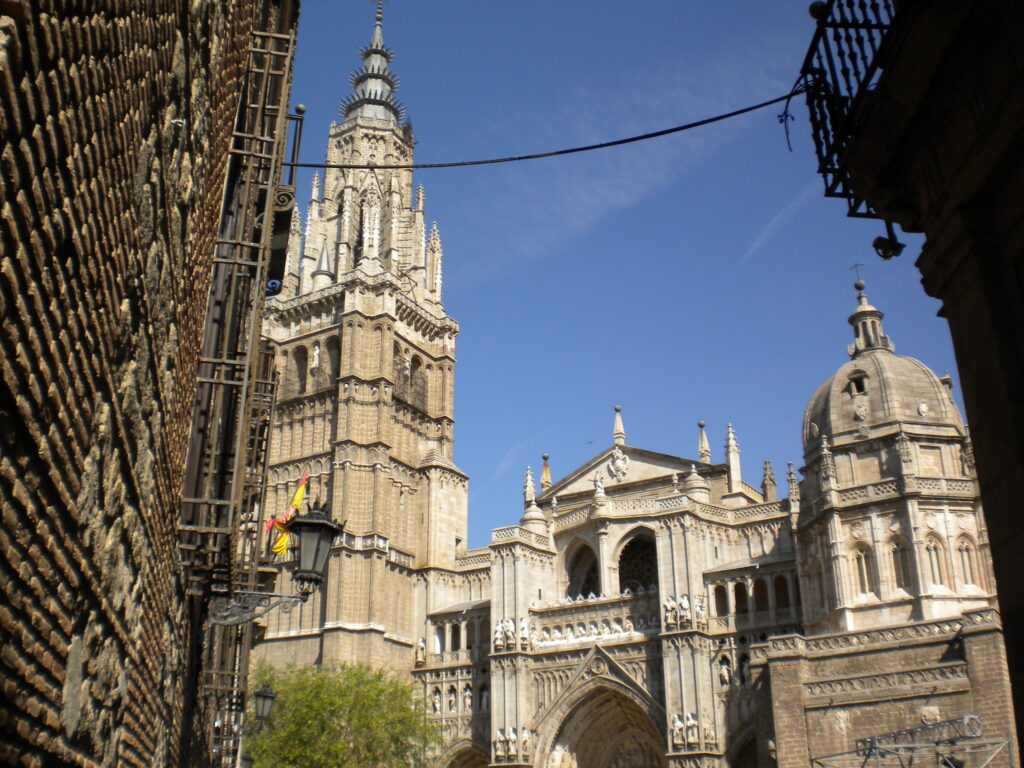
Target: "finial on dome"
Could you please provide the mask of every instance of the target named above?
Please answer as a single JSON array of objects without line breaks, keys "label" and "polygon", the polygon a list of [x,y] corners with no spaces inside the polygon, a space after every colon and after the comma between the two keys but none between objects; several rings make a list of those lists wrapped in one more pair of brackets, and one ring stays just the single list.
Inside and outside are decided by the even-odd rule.
[{"label": "finial on dome", "polygon": [[540,483],[542,492],[551,486],[551,479],[549,461],[549,454],[546,453],[542,455],[542,466],[541,479]]},{"label": "finial on dome", "polygon": [[535,500],[536,491],[535,490],[534,479],[532,473],[532,469],[529,465],[526,469],[524,484],[524,500],[527,505],[531,505]]},{"label": "finial on dome", "polygon": [[698,454],[699,460],[703,463],[710,463],[711,459],[711,451],[709,442],[705,430],[705,422],[703,420],[696,422],[699,429],[698,442]]},{"label": "finial on dome", "polygon": [[613,440],[616,445],[625,445],[625,432],[621,415],[622,408],[619,404],[614,407],[615,415],[613,426]]},{"label": "finial on dome", "polygon": [[857,306],[848,321],[854,327],[854,340],[847,348],[848,354],[854,358],[863,352],[871,350],[883,350],[894,351],[894,346],[889,338],[884,334],[881,322],[884,317],[882,312],[870,304],[864,290],[866,283],[859,279],[854,282],[854,287],[857,291]]}]

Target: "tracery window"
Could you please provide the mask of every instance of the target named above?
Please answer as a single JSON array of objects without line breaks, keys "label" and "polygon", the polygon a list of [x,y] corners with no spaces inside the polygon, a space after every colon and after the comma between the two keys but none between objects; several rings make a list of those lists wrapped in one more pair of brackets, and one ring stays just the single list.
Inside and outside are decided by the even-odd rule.
[{"label": "tracery window", "polygon": [[657,554],[655,541],[648,535],[639,535],[634,538],[623,548],[619,557],[619,568],[620,592],[628,588],[635,591],[640,587],[647,589],[658,584]]},{"label": "tracery window", "polygon": [[944,572],[942,561],[943,557],[943,550],[941,545],[936,539],[930,538],[925,546],[928,565],[930,582],[934,585],[945,585]]},{"label": "tracery window", "polygon": [[891,544],[890,549],[895,586],[905,590],[909,589],[910,581],[910,573],[909,554],[906,546],[901,540],[896,540]]},{"label": "tracery window", "polygon": [[976,551],[971,541],[963,536],[959,541],[957,549],[959,555],[961,575],[964,584],[978,584],[976,561]]},{"label": "tracery window", "polygon": [[875,589],[872,559],[870,549],[865,545],[858,545],[854,551],[853,558],[856,584],[861,595],[874,593]]}]

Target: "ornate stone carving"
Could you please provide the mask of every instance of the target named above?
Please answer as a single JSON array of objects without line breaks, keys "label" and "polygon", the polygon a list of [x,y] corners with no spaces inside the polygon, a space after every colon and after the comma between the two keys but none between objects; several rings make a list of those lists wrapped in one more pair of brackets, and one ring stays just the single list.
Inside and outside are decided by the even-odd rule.
[{"label": "ornate stone carving", "polygon": [[608,462],[607,469],[609,475],[620,483],[627,475],[630,463],[629,457],[616,445]]},{"label": "ornate stone carving", "polygon": [[910,670],[815,682],[805,684],[805,690],[808,695],[819,696],[858,692],[920,684],[925,684],[962,678],[967,678],[967,664],[953,664],[938,667]]}]

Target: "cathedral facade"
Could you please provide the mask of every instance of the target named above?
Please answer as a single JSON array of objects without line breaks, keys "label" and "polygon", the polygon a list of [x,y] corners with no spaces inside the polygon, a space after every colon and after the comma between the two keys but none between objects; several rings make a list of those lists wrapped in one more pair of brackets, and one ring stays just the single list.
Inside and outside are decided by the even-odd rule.
[{"label": "cathedral facade", "polygon": [[[341,122],[330,127],[324,176],[315,178],[306,223],[294,218],[283,291],[269,302],[265,332],[279,371],[264,510],[284,510],[301,476],[309,472],[309,494],[344,524],[322,589],[297,610],[270,615],[253,657],[277,663],[365,662],[411,675],[445,738],[438,765],[583,767],[807,765],[810,758],[851,752],[860,738],[976,715],[993,742],[1009,742],[990,765],[1016,765],[1010,692],[988,547],[969,438],[950,393],[952,384],[912,358],[897,355],[859,282],[848,360],[814,393],[803,417],[804,467],[789,467],[780,482],[766,461],[757,488],[742,480],[738,441],[731,425],[718,462],[700,423],[691,459],[658,453],[628,444],[622,415],[616,407],[608,447],[562,479],[551,481],[546,457],[537,479],[526,470],[523,514],[518,523],[492,531],[490,546],[467,549],[467,477],[453,462],[454,343],[459,329],[442,304],[442,247],[436,225],[426,226],[424,191],[412,184],[412,153],[412,135],[398,104],[379,12]],[[287,555],[271,559],[279,590],[289,591]]]}]

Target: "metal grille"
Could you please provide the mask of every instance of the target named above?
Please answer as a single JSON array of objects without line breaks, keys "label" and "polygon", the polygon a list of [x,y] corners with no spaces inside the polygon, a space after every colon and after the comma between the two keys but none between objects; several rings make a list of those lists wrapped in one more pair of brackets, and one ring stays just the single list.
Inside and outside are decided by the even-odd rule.
[{"label": "metal grille", "polygon": [[817,20],[817,28],[801,71],[814,142],[819,164],[819,172],[824,178],[826,196],[842,198],[847,201],[849,217],[880,218],[867,202],[854,191],[845,164],[849,141],[854,131],[855,114],[859,106],[877,83],[882,71],[879,66],[879,53],[885,43],[894,15],[893,0],[831,0],[812,5],[812,14]]}]

